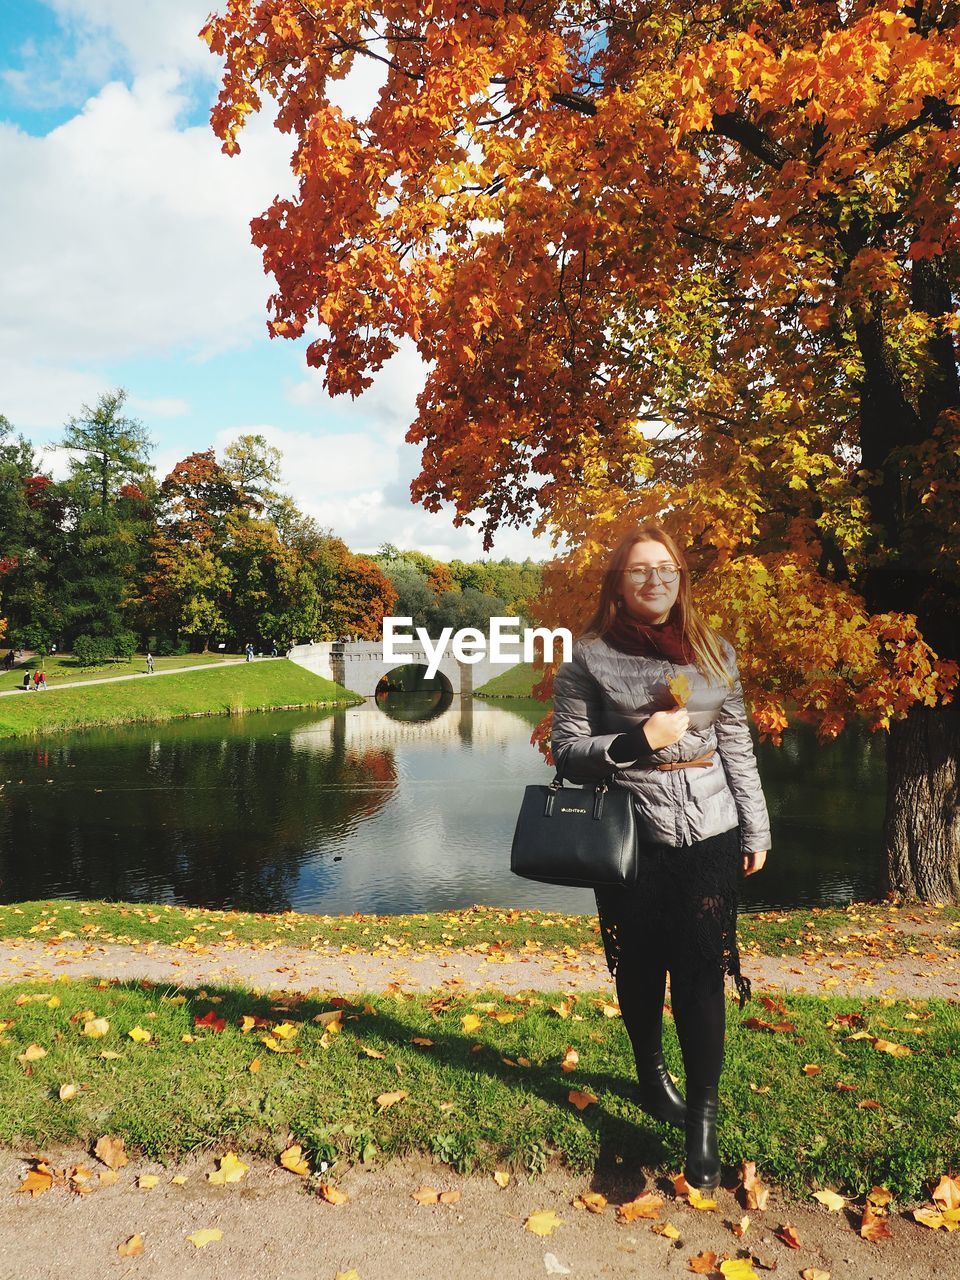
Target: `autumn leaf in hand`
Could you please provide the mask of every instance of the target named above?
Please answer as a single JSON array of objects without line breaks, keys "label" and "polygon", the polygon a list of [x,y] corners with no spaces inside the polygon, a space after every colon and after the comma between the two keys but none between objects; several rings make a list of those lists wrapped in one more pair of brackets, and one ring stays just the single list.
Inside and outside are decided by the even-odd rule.
[{"label": "autumn leaf in hand", "polygon": [[667,683],[668,688],[675,701],[678,706],[685,706],[691,695],[691,688],[686,676],[681,673],[670,678]]}]

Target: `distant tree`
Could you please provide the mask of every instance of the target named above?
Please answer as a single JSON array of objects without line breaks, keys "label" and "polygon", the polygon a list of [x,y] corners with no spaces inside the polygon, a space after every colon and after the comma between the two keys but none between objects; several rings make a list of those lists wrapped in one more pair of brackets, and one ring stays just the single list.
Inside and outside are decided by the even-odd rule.
[{"label": "distant tree", "polygon": [[124,416],[122,410],[128,394],[123,388],[102,394],[94,408],[84,404],[79,417],[71,417],[59,446],[81,454],[70,461],[70,474],[79,509],[86,510],[94,493],[101,512],[106,512],[109,503],[124,483],[147,479],[150,475],[148,457],[151,441],[140,421]]}]

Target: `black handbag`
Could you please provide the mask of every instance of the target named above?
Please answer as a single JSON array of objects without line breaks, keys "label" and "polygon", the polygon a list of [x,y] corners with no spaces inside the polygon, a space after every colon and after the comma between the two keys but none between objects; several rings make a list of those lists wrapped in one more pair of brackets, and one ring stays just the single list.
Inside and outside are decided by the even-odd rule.
[{"label": "black handbag", "polygon": [[548,883],[582,887],[633,886],[637,876],[636,824],[632,793],[602,779],[592,788],[565,787],[559,771],[550,785],[527,785],[516,825],[511,852],[511,871],[525,878]]}]

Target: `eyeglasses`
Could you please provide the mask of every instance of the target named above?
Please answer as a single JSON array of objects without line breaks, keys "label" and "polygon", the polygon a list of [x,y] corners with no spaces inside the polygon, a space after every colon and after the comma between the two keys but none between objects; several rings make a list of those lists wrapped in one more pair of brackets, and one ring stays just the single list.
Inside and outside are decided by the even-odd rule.
[{"label": "eyeglasses", "polygon": [[636,567],[623,570],[634,585],[642,585],[650,581],[652,575],[656,574],[661,583],[670,584],[676,582],[680,574],[680,568],[673,564],[666,564],[649,567]]}]

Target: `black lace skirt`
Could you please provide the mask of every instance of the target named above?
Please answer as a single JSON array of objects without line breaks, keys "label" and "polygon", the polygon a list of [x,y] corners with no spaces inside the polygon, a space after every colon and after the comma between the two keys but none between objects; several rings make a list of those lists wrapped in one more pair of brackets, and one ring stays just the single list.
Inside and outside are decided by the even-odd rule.
[{"label": "black lace skirt", "polygon": [[736,827],[684,847],[641,841],[638,846],[638,877],[636,886],[598,889],[595,893],[607,965],[614,979],[624,951],[629,950],[633,956],[660,958],[670,971],[672,983],[707,967],[715,967],[734,978],[741,1010],[751,995],[751,982],[741,974],[736,932],[739,881],[741,870],[740,827]]}]

